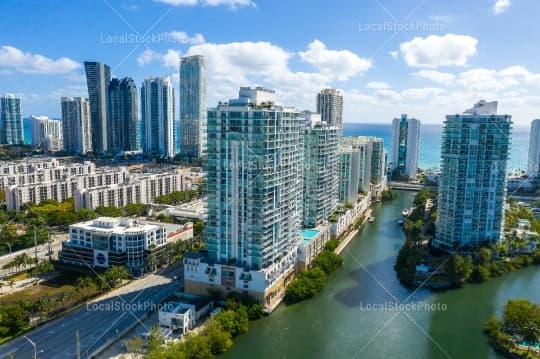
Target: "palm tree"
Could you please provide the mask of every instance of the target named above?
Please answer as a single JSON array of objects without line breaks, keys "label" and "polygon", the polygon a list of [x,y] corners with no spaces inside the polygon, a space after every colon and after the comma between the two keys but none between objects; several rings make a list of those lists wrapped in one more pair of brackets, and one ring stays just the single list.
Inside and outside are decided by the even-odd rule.
[{"label": "palm tree", "polygon": [[15,282],[13,279],[9,279],[8,282],[9,285],[11,289],[11,292],[13,292],[13,286]]}]

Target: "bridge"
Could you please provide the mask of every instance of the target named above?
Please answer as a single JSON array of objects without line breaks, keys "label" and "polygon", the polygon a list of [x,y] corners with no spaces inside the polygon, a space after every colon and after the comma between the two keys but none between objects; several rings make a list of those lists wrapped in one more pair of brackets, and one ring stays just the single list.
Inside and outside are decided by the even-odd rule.
[{"label": "bridge", "polygon": [[427,185],[418,183],[418,184],[403,182],[399,182],[392,181],[388,182],[388,187],[395,190],[416,191],[423,190],[421,189],[426,189],[437,190],[437,186],[431,185]]}]

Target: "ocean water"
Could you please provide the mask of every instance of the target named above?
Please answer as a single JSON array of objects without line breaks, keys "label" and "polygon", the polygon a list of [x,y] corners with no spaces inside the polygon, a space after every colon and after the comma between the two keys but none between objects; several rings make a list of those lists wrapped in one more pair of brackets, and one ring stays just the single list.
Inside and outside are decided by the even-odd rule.
[{"label": "ocean water", "polygon": [[[440,163],[440,152],[442,132],[442,125],[426,124],[422,124],[420,132],[419,167],[423,169],[438,168]],[[527,171],[527,166],[529,135],[529,128],[525,126],[514,126],[512,133],[512,143],[510,153],[510,159],[508,169],[512,171]],[[386,149],[390,157],[391,145],[391,124],[344,123],[343,128],[343,136],[373,136],[383,138]]]},{"label": "ocean water", "polygon": [[[442,133],[442,125],[422,124],[420,132],[419,167],[424,169],[435,168],[439,167],[440,161],[440,144]],[[509,170],[514,171],[526,171],[528,163],[529,126],[514,126],[512,133],[512,141],[509,166]],[[386,149],[390,157],[391,145],[391,124],[346,123],[343,124],[343,136],[373,136],[383,138]],[[24,135],[24,143],[31,144],[30,122],[28,118],[23,119]]]},{"label": "ocean water", "polygon": [[32,141],[31,138],[30,119],[28,118],[23,118],[23,138],[24,144],[31,144]]}]

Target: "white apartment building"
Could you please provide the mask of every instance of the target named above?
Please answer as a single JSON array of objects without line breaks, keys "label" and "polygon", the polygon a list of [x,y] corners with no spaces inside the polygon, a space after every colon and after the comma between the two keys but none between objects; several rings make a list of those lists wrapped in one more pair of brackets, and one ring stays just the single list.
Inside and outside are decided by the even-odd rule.
[{"label": "white apartment building", "polygon": [[80,176],[89,174],[95,172],[95,165],[91,162],[61,164],[57,159],[24,159],[24,160],[13,162],[6,162],[0,165],[0,189],[5,189],[10,186],[17,185],[22,186],[35,184],[52,181],[59,181],[69,176],[77,175]]},{"label": "white apartment building", "polygon": [[32,140],[32,146],[51,152],[63,150],[63,133],[61,120],[52,119],[46,116],[31,116],[30,119],[31,136]]},{"label": "white apartment building", "polygon": [[75,209],[78,210],[82,208],[93,209],[100,206],[109,206],[122,207],[134,203],[152,203],[156,197],[168,194],[175,191],[182,191],[188,189],[188,183],[185,178],[186,172],[180,169],[173,172],[149,174],[144,174],[130,177],[128,181],[94,187],[82,187],[75,191]]},{"label": "white apartment building", "polygon": [[[44,173],[32,174],[23,174],[17,177],[19,183],[13,185],[9,185],[6,189],[6,200],[8,210],[12,210],[19,211],[22,205],[26,203],[31,203],[38,204],[46,200],[53,200],[61,202],[75,195],[77,189],[101,186],[109,186],[125,182],[127,180],[129,173],[127,169],[123,167],[117,168],[106,168],[97,172],[91,173],[85,173],[85,167],[81,166],[74,167],[61,167],[43,170]],[[86,165],[94,171],[94,163],[89,163]]]}]

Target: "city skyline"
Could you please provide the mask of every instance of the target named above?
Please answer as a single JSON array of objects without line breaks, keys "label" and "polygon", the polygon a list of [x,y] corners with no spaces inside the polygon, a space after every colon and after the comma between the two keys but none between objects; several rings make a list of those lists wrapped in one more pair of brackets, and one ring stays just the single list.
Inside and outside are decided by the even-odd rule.
[{"label": "city skyline", "polygon": [[[527,124],[538,115],[536,110],[539,74],[533,49],[525,48],[513,39],[529,35],[524,21],[515,21],[530,18],[540,3],[508,1],[507,6],[496,6],[493,0],[482,0],[472,4],[463,0],[448,4],[427,2],[416,9],[409,4],[388,3],[386,12],[375,2],[356,4],[352,1],[341,3],[341,21],[329,17],[327,27],[342,31],[340,37],[320,31],[307,35],[299,33],[288,39],[282,32],[254,27],[254,33],[246,34],[243,29],[262,20],[270,5],[279,11],[285,4],[265,1],[220,1],[221,6],[170,6],[184,1],[141,2],[132,0],[126,2],[114,1],[93,6],[91,13],[98,14],[109,24],[98,28],[80,26],[97,15],[80,18],[87,5],[65,5],[59,6],[51,16],[51,21],[69,11],[76,25],[51,26],[42,30],[59,40],[55,43],[39,43],[22,23],[8,19],[2,24],[9,27],[5,43],[0,44],[0,77],[8,86],[0,91],[18,94],[26,104],[26,116],[37,115],[59,116],[60,108],[51,98],[86,96],[83,62],[90,59],[109,64],[114,77],[132,77],[138,86],[149,75],[173,76],[173,87],[178,88],[178,60],[180,56],[200,54],[207,58],[208,68],[209,103],[234,96],[237,87],[260,85],[276,89],[280,100],[303,109],[315,107],[313,96],[307,95],[306,90],[335,87],[341,91],[348,106],[344,107],[344,122],[381,122],[396,115],[390,109],[399,106],[400,112],[414,113],[424,124],[441,123],[445,113],[458,113],[473,97],[500,101],[501,113],[512,113],[515,124]],[[4,10],[17,18],[37,11],[24,3],[13,8],[3,3]],[[197,23],[196,17],[214,14],[218,20],[215,26]],[[512,60],[497,55],[501,42],[511,46]],[[75,37],[87,45],[81,48],[62,46]],[[237,55],[265,55],[261,61],[252,63]],[[314,19],[304,15],[296,26],[308,26]],[[226,34],[219,30],[222,24],[231,23]],[[300,3],[294,6],[302,7],[308,16],[312,10]],[[162,19],[147,34],[147,30],[161,15]],[[233,25],[240,15],[244,19],[241,26]],[[291,20],[286,10],[281,21]]]}]

